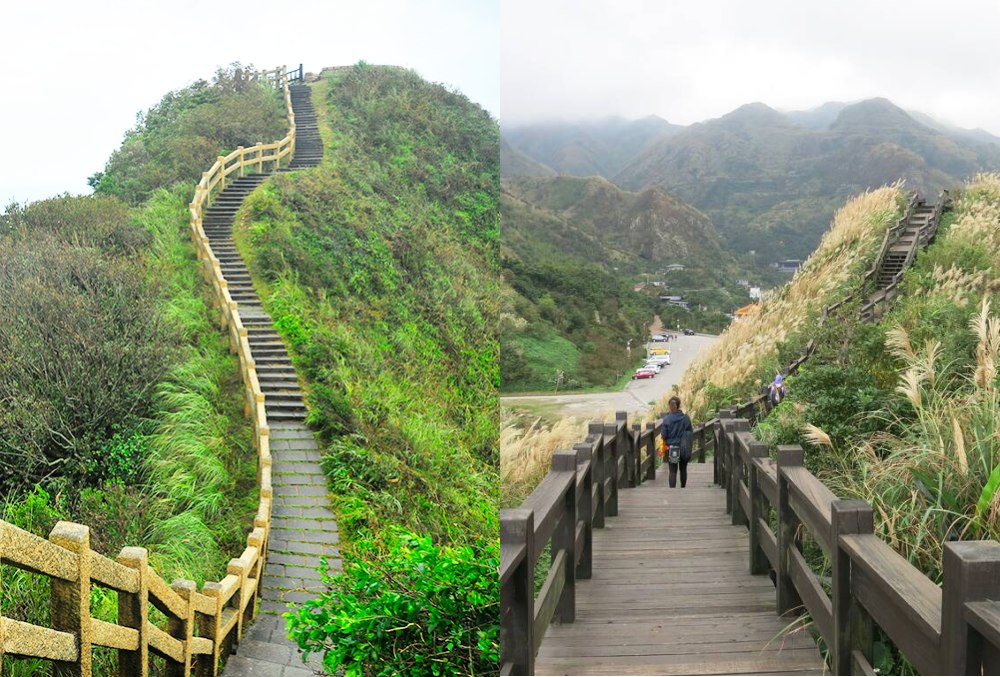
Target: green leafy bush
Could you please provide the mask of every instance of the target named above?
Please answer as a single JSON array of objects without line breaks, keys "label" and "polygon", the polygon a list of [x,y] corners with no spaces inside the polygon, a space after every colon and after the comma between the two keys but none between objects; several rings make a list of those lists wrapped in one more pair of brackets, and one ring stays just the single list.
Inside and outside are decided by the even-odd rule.
[{"label": "green leafy bush", "polygon": [[427,537],[401,532],[392,536],[386,552],[346,554],[343,574],[323,576],[328,591],[286,616],[292,637],[306,653],[322,653],[326,672],[351,676],[495,674],[499,658],[499,585],[496,572],[499,565],[498,541],[483,541],[476,546],[437,546]]}]

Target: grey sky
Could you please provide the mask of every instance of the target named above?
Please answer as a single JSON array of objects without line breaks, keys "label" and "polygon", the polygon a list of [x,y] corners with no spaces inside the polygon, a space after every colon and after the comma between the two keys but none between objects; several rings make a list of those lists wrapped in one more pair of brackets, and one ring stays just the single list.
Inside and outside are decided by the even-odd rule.
[{"label": "grey sky", "polygon": [[265,1],[119,0],[84,3],[73,0],[46,1],[3,1],[0,13],[3,36],[0,46],[0,123],[4,161],[0,162],[0,206],[64,193],[90,193],[86,178],[99,170],[135,121],[136,114],[157,103],[164,94],[213,75],[217,67],[236,61],[265,68],[303,63],[307,71],[364,61],[410,67],[429,80],[456,88],[497,116],[500,106],[500,0],[367,0],[363,1],[299,0],[293,3]]},{"label": "grey sky", "polygon": [[655,113],[673,123],[688,124],[722,115],[745,103],[761,101],[781,110],[808,109],[826,101],[849,101],[883,95],[905,109],[914,109],[963,127],[980,127],[1000,136],[1000,4],[994,0],[900,0],[816,2],[799,0],[502,0],[501,125],[556,119],[574,120],[616,115],[635,118]]}]

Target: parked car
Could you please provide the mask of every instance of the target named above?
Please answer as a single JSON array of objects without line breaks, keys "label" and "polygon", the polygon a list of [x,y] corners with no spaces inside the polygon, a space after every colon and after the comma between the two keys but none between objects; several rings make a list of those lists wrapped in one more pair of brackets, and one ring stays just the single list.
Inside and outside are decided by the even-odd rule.
[{"label": "parked car", "polygon": [[670,340],[670,336],[663,334],[652,335],[651,342],[667,342]]},{"label": "parked car", "polygon": [[657,372],[651,368],[647,368],[643,367],[636,370],[636,371],[632,377],[632,379],[638,379],[651,378],[655,377]]},{"label": "parked car", "polygon": [[671,363],[669,354],[651,357],[647,362],[647,364],[653,363],[663,365],[670,365]]},{"label": "parked car", "polygon": [[668,348],[656,347],[658,348],[652,348],[649,352],[651,356],[658,356],[669,355],[670,351]]},{"label": "parked car", "polygon": [[692,329],[687,328],[683,330],[684,335],[691,336],[695,335],[696,332]]},{"label": "parked car", "polygon": [[641,369],[653,369],[657,374],[661,371],[663,363],[659,362],[647,362]]}]

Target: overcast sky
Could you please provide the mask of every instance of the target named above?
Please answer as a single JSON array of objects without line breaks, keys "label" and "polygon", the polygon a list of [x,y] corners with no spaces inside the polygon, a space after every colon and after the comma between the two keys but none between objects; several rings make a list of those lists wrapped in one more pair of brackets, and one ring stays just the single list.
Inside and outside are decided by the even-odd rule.
[{"label": "overcast sky", "polygon": [[681,125],[721,116],[745,103],[760,101],[780,110],[808,109],[827,101],[850,101],[882,95],[905,109],[919,110],[947,122],[1000,135],[1000,3],[995,0],[898,0],[818,2],[789,0],[502,0],[501,126],[554,119],[575,120],[617,115],[633,118],[654,114]]},{"label": "overcast sky", "polygon": [[318,72],[322,67],[352,64],[361,61],[410,67],[429,80],[455,87],[496,116],[500,106],[500,0],[360,0],[356,1],[300,0],[289,3],[254,0],[231,1],[143,0],[80,2],[76,0],[7,0],[0,7],[0,121],[2,156],[0,163],[0,209],[12,201],[23,202],[63,193],[90,193],[86,178],[99,170],[135,122],[137,113],[157,103],[164,94],[212,76],[217,68],[237,61],[269,69],[284,64]]}]

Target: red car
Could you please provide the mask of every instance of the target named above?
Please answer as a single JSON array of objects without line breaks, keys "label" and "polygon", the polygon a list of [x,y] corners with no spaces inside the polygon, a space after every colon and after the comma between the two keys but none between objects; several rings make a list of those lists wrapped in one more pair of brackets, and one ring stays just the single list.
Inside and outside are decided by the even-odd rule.
[{"label": "red car", "polygon": [[655,377],[656,371],[652,369],[641,368],[636,370],[636,371],[632,377],[632,379],[636,379],[651,378]]}]

